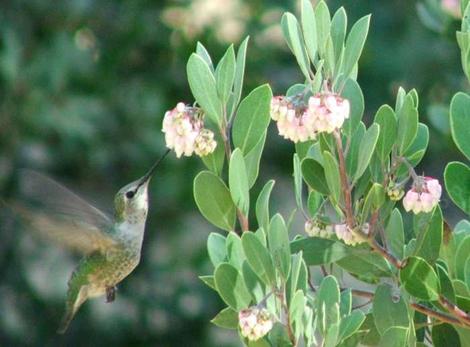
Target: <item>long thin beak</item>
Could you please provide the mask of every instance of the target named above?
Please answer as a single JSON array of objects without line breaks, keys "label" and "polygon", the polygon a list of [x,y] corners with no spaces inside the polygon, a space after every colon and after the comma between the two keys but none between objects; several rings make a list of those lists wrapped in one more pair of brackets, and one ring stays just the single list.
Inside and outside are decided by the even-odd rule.
[{"label": "long thin beak", "polygon": [[171,151],[168,149],[153,165],[149,170],[140,180],[138,187],[139,187],[149,182],[155,171],[158,166],[162,161],[168,154]]}]

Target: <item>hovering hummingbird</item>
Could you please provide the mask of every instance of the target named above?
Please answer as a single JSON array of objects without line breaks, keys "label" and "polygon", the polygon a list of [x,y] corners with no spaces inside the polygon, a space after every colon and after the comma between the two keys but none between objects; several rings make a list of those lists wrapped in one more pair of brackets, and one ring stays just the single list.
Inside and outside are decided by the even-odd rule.
[{"label": "hovering hummingbird", "polygon": [[33,171],[24,170],[22,180],[22,192],[32,205],[30,209],[18,208],[19,212],[27,221],[34,230],[69,248],[80,251],[84,256],[73,272],[69,280],[65,314],[57,332],[63,334],[81,305],[90,298],[106,295],[106,302],[111,302],[115,300],[116,285],[131,273],[139,263],[148,207],[148,184],[158,165],[169,152],[168,150],[150,169],[143,177],[125,186],[115,195],[114,204],[115,213],[114,218],[108,216],[53,180]]}]

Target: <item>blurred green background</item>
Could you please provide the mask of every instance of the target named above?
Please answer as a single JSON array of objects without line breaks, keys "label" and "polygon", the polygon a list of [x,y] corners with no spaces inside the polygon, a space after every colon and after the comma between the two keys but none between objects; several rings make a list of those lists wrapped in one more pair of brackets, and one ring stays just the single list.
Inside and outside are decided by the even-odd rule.
[{"label": "blurred green background", "polygon": [[[244,95],[258,85],[269,81],[275,94],[282,94],[292,84],[300,81],[301,75],[281,36],[279,21],[284,10],[297,11],[298,1],[186,0],[175,1],[5,0],[0,3],[0,195],[4,199],[14,198],[17,169],[26,167],[45,172],[104,209],[110,209],[114,193],[122,186],[139,177],[164,150],[161,122],[165,111],[181,100],[192,103],[185,71],[186,61],[198,41],[202,41],[217,62],[230,43],[239,44],[246,35],[250,34]],[[196,158],[178,160],[172,155],[161,167],[151,185],[151,203],[141,264],[119,287],[116,301],[111,305],[104,304],[104,298],[89,301],[82,307],[65,336],[55,334],[63,309],[67,281],[77,258],[26,233],[2,209],[0,226],[0,346],[104,345],[125,346],[239,346],[236,333],[223,331],[208,322],[222,307],[221,300],[196,277],[209,272],[210,267],[205,248],[206,236],[213,230],[198,213],[192,197],[192,178],[203,166]],[[384,103],[394,104],[397,87],[417,88],[420,96],[420,117],[431,129],[429,152],[417,171],[441,177],[446,161],[460,158],[450,138],[448,126],[448,104],[454,92],[469,89],[460,67],[459,52],[454,37],[459,23],[443,12],[428,13],[414,1],[327,1],[332,10],[345,5],[351,23],[367,13],[372,13],[371,31],[360,65],[359,80],[366,99],[366,123],[371,120],[377,108]],[[275,193],[283,202],[275,207],[287,214],[294,206],[291,180],[291,153],[293,146],[276,135],[276,129],[271,126],[257,188],[269,178],[277,179]],[[460,216],[448,198],[443,197],[443,207],[450,221],[455,222]]]}]

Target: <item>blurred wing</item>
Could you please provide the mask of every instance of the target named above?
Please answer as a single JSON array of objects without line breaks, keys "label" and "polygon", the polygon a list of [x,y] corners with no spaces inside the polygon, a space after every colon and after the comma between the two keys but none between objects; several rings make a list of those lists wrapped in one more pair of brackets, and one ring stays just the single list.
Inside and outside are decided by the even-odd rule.
[{"label": "blurred wing", "polygon": [[20,176],[20,191],[25,204],[16,205],[15,209],[31,226],[34,230],[58,243],[70,248],[75,249],[87,254],[97,251],[104,252],[110,248],[118,246],[118,242],[110,235],[113,225],[112,221],[108,216],[53,180],[34,171],[24,170]]}]

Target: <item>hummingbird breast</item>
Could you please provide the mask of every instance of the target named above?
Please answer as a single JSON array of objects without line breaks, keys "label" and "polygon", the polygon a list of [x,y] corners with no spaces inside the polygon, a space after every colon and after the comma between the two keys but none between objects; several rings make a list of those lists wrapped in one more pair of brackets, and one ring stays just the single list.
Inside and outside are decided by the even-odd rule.
[{"label": "hummingbird breast", "polygon": [[106,292],[106,287],[114,287],[131,273],[140,262],[141,248],[143,239],[144,225],[132,224],[130,225],[125,222],[116,227],[114,235],[119,242],[120,246],[111,248],[104,253],[94,253],[84,258],[80,263],[72,276],[69,285],[78,280],[81,285],[88,285],[88,297],[94,297],[102,295]]}]

